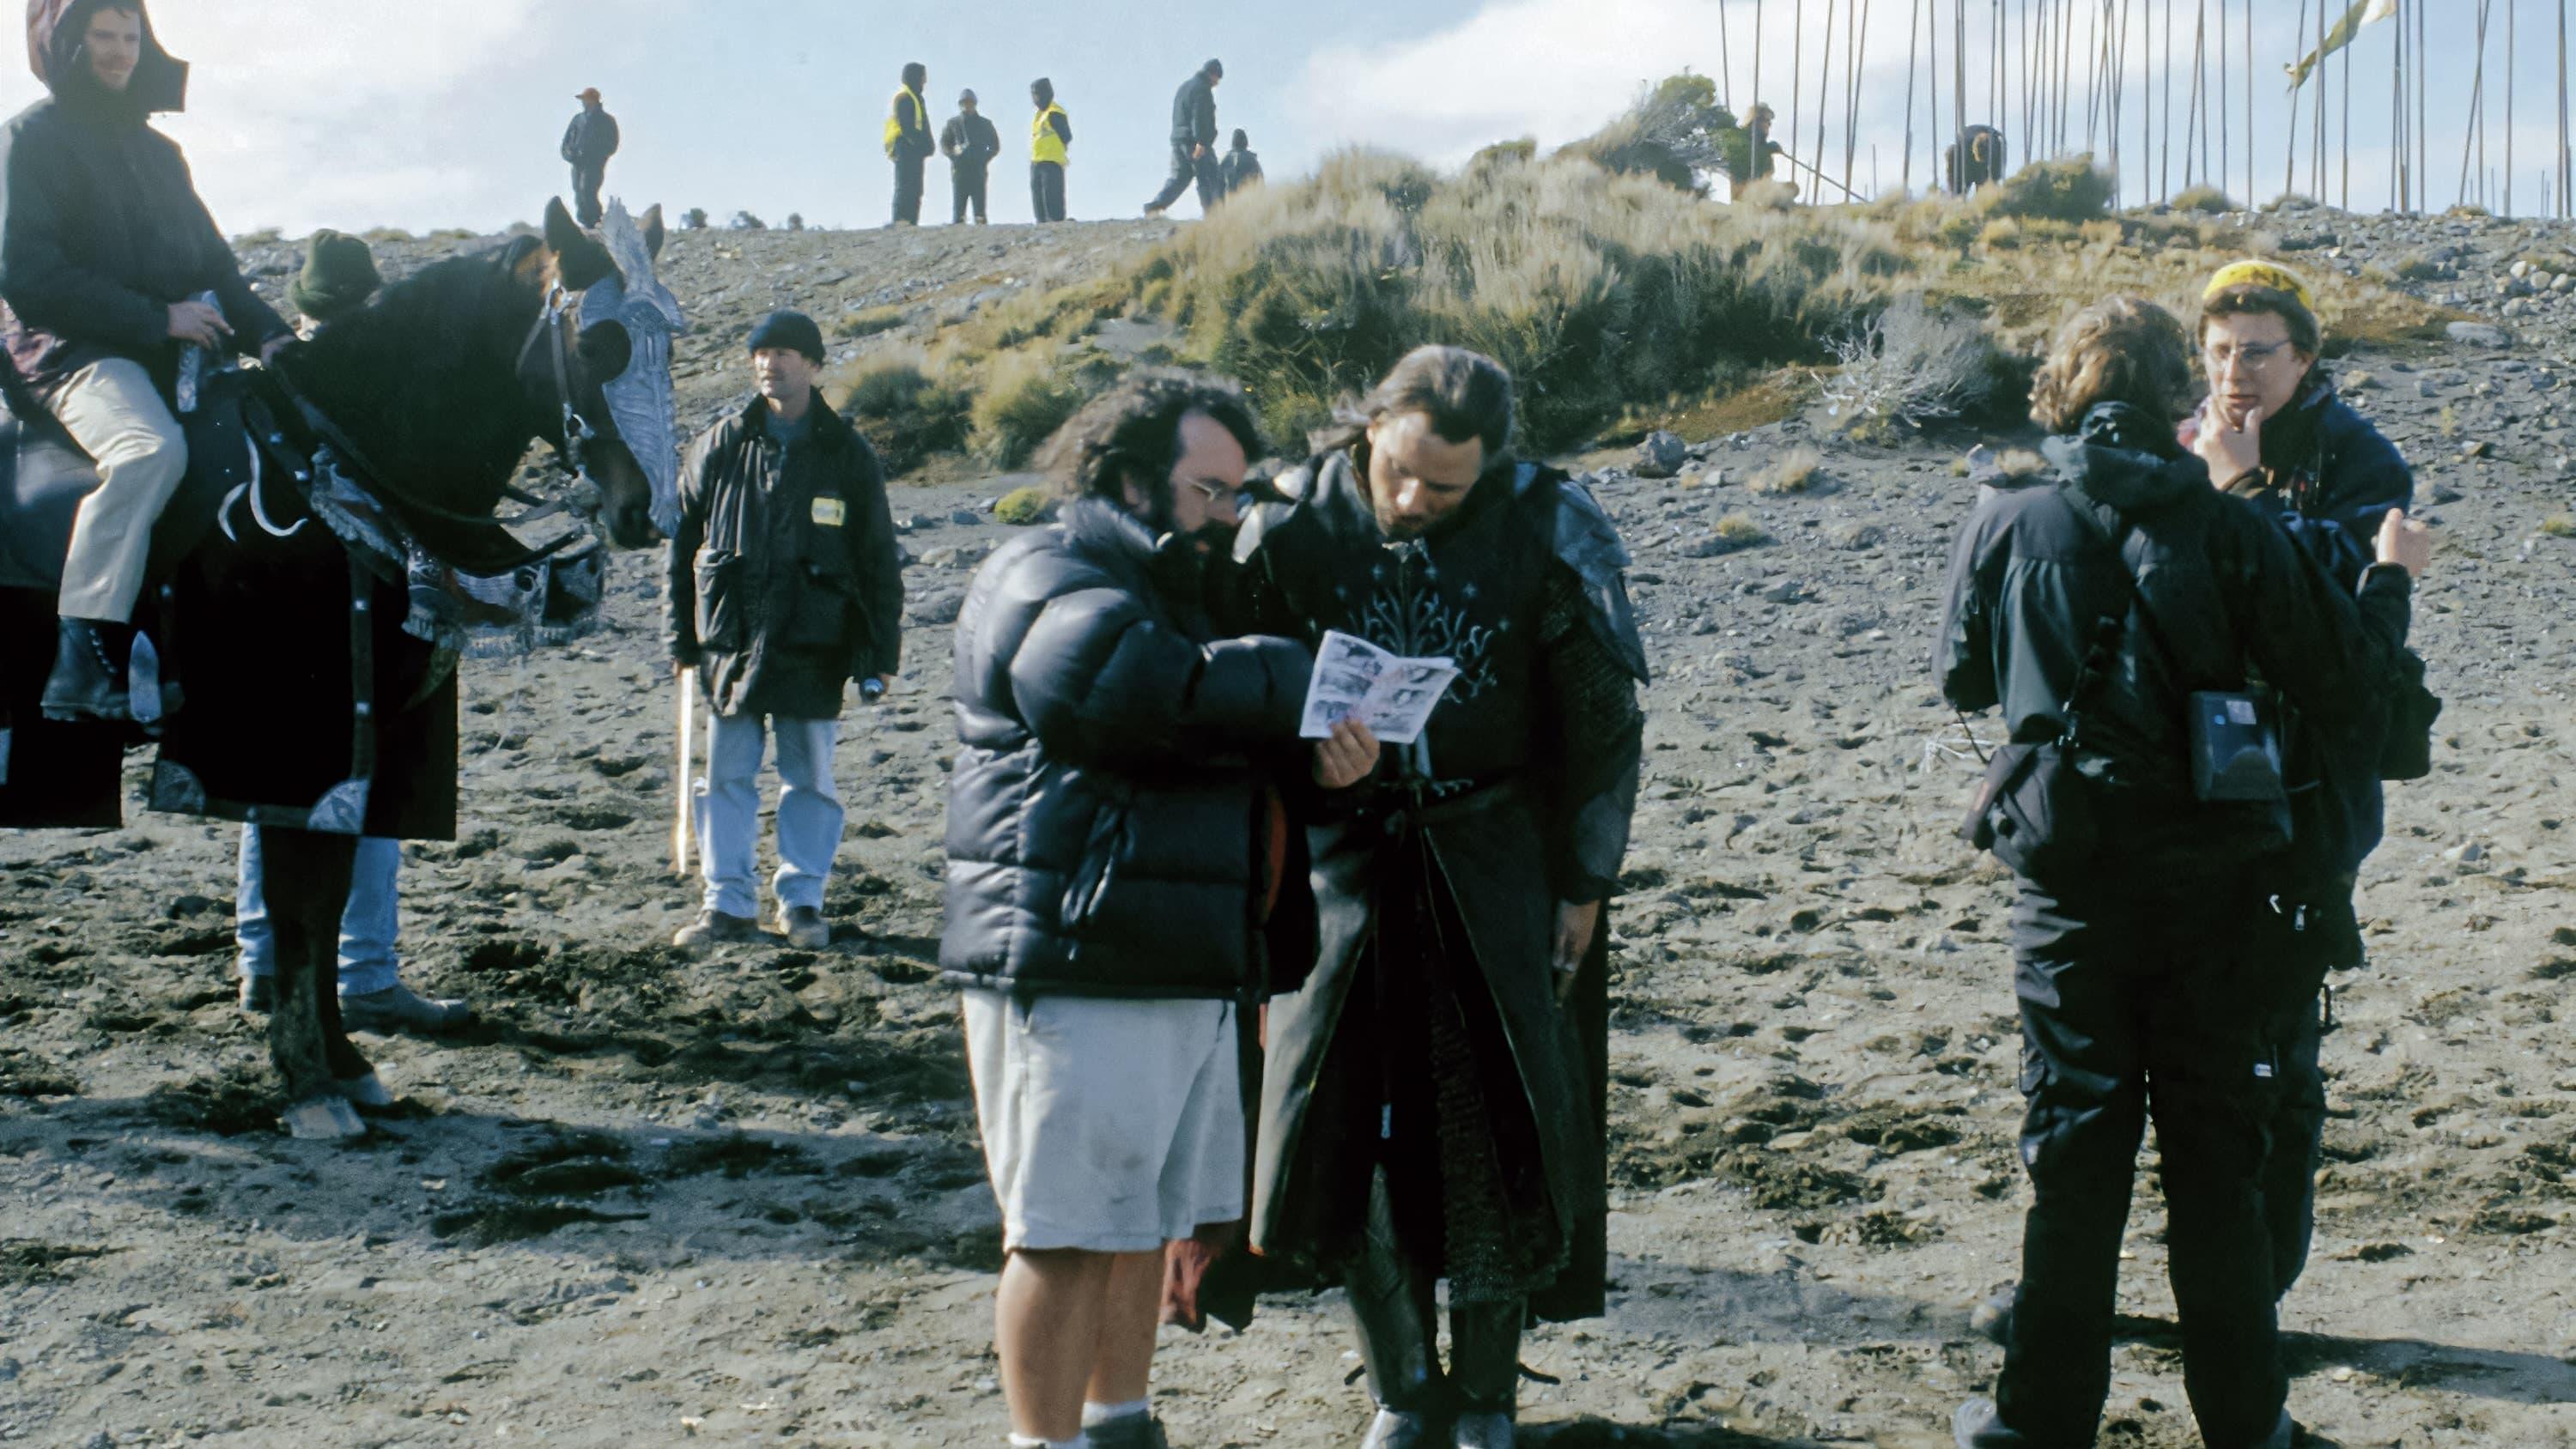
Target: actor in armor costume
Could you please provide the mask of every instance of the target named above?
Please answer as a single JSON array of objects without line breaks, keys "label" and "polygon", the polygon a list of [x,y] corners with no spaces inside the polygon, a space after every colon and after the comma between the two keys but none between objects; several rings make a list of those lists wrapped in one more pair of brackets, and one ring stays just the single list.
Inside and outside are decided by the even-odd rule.
[{"label": "actor in armor costume", "polygon": [[[1320,933],[1313,970],[1272,1003],[1255,1164],[1253,1239],[1259,1251],[1339,1276],[1348,1287],[1377,1416],[1365,1443],[1373,1449],[1452,1443],[1472,1449],[1511,1444],[1521,1329],[1528,1320],[1596,1317],[1603,1311],[1605,1250],[1606,900],[1615,892],[1638,781],[1645,658],[1623,583],[1627,558],[1609,519],[1581,486],[1545,467],[1511,461],[1512,379],[1489,357],[1436,346],[1410,354],[1247,519],[1237,547],[1243,602],[1261,629],[1315,641],[1334,628],[1404,656],[1448,656],[1461,670],[1415,745],[1386,747],[1349,725],[1320,754],[1307,832]],[[1449,1279],[1452,1353],[1444,1375],[1435,1349],[1434,1287]]]}]

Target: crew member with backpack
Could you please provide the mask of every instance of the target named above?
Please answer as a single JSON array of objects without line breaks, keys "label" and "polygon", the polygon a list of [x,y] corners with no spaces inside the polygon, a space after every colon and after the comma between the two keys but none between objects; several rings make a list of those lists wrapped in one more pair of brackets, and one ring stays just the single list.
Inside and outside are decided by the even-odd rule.
[{"label": "crew member with backpack", "polygon": [[2278,962],[2250,935],[2269,861],[2290,844],[2276,708],[2249,687],[2258,677],[2334,745],[2381,709],[2399,686],[2413,577],[2429,562],[2430,534],[2389,511],[2356,589],[2292,544],[2265,509],[2212,487],[2207,466],[2178,443],[2174,425],[2193,405],[2188,339],[2171,315],[2143,300],[2117,297],[2080,311],[2062,330],[2033,387],[2033,418],[2058,435],[2045,446],[2055,478],[1988,498],[1960,530],[1934,663],[1944,696],[1962,712],[2001,705],[2005,729],[1962,832],[2015,871],[2011,925],[2024,1044],[2022,1159],[2033,1185],[2020,1280],[1995,1397],[1962,1404],[1953,1431],[1963,1449],[2091,1443],[2107,1393],[2119,1255],[2137,1149],[2151,1108],[2157,1125],[2188,1396],[2212,1449],[2286,1449],[2294,1438],[2277,1338],[2272,1250],[2259,1193],[2280,1068],[2266,1009],[2277,990]]}]

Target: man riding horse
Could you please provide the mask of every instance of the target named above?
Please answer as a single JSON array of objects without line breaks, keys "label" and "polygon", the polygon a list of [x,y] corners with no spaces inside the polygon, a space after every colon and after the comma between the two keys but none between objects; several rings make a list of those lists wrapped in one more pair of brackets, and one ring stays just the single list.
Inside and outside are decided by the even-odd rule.
[{"label": "man riding horse", "polygon": [[48,718],[128,720],[127,663],[153,526],[187,471],[187,446],[167,394],[187,347],[272,357],[294,337],[286,323],[254,293],[195,190],[179,147],[148,124],[152,114],[182,110],[188,68],[161,49],[141,0],[36,0],[28,19],[31,65],[50,93],[0,129],[0,334],[18,374],[12,401],[49,412],[97,466],[101,482],[79,505],[59,594],[59,639],[40,707]]}]

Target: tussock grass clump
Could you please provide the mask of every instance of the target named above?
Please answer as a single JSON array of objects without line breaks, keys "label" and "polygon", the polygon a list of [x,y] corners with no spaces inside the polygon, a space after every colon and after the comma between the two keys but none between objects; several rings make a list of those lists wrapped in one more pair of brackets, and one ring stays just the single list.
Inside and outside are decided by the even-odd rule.
[{"label": "tussock grass clump", "polygon": [[2562,539],[2576,538],[2576,515],[2562,513],[2550,516],[2541,521],[2538,531],[2545,536]]},{"label": "tussock grass clump", "polygon": [[1053,514],[1055,502],[1053,495],[1043,486],[1031,485],[1016,489],[998,499],[993,510],[997,520],[1007,525],[1027,526],[1046,521]]},{"label": "tussock grass clump", "polygon": [[899,306],[882,306],[845,313],[835,325],[836,335],[848,339],[861,339],[894,330],[904,324],[908,316],[906,309]]},{"label": "tussock grass clump", "polygon": [[1814,357],[1813,337],[1841,326],[1861,299],[1907,265],[1885,229],[1848,219],[1713,206],[1645,177],[1613,175],[1575,156],[1490,165],[1473,178],[1444,179],[1405,159],[1350,151],[1329,158],[1315,179],[1246,196],[1180,236],[1138,276],[1138,296],[1181,326],[1185,358],[1243,381],[1273,436],[1288,439],[1325,421],[1336,397],[1364,390],[1411,347],[1439,340],[1495,355],[1520,381],[1525,445],[1542,453],[1581,443],[1640,398],[1696,393],[1717,383],[1721,368]]},{"label": "tussock grass clump", "polygon": [[2225,192],[2216,186],[2205,184],[2188,188],[2172,197],[2169,204],[2174,210],[2214,215],[2227,213],[2238,209]]},{"label": "tussock grass clump", "polygon": [[1782,454],[1767,467],[1756,472],[1747,480],[1748,491],[1764,495],[1796,495],[1813,491],[1824,482],[1822,453],[1813,447],[1800,445]]},{"label": "tussock grass clump", "polygon": [[2003,181],[1979,190],[1968,206],[1983,216],[2023,219],[2043,219],[2079,224],[2105,216],[2114,190],[2113,177],[2094,166],[2091,156],[2030,163]]},{"label": "tussock grass clump", "polygon": [[1732,551],[1759,546],[1770,541],[1770,536],[1764,528],[1748,514],[1741,512],[1731,512],[1719,518],[1713,526],[1713,536],[1728,551]]},{"label": "tussock grass clump", "polygon": [[972,395],[966,390],[932,376],[925,359],[914,357],[879,357],[860,364],[855,372],[827,379],[847,391],[843,411],[877,450],[889,474],[906,473],[932,455],[962,450],[970,436]]},{"label": "tussock grass clump", "polygon": [[973,445],[978,454],[1000,467],[1018,467],[1077,410],[1087,395],[1079,383],[1055,363],[1051,348],[1035,348],[1006,354],[992,361],[971,407]]}]

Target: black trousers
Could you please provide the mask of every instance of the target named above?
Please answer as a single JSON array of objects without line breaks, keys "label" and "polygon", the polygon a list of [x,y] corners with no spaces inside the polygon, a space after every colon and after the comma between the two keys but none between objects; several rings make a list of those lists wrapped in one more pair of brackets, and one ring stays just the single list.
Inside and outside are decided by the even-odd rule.
[{"label": "black trousers", "polygon": [[1033,220],[1039,223],[1066,221],[1065,166],[1054,162],[1033,162],[1030,171]]},{"label": "black trousers", "polygon": [[2258,1444],[2277,1427],[2287,1390],[2276,1337],[2274,1255],[2261,1192],[2280,1075],[2267,1007],[2280,993],[2261,951],[2245,945],[2259,899],[2222,885],[2159,899],[2070,898],[2024,882],[2013,918],[2027,1108],[2019,1148],[2035,1194],[2025,1225],[2023,1269],[1996,1398],[2009,1442],[2043,1445],[2092,1443],[2107,1392],[2119,1259],[2137,1152],[2149,1116],[2155,1123],[2168,1216],[2169,1275],[2181,1315],[2187,1393],[2207,1444],[2221,1448]]},{"label": "black trousers", "polygon": [[1172,146],[1171,172],[1163,188],[1147,206],[1148,211],[1162,211],[1176,202],[1184,192],[1195,186],[1203,213],[1213,208],[1221,194],[1221,178],[1217,158],[1212,154],[1194,157],[1192,145],[1176,142]]},{"label": "black trousers", "polygon": [[970,167],[952,163],[953,222],[961,224],[966,221],[970,205],[976,223],[987,223],[988,169],[981,165]]},{"label": "black trousers", "polygon": [[600,195],[604,180],[604,165],[576,165],[572,169],[572,188],[574,195],[575,218],[580,225],[590,227],[599,225],[604,218],[604,207]]},{"label": "black trousers", "polygon": [[926,157],[900,154],[894,158],[895,191],[893,204],[892,221],[918,225],[924,194]]},{"label": "black trousers", "polygon": [[2285,1295],[2301,1276],[2312,1244],[2316,1172],[2320,1164],[2326,1102],[2321,1050],[2325,1027],[2324,983],[2331,969],[2359,968],[2365,956],[2349,878],[2267,896],[2258,908],[2256,929],[2248,938],[2273,958],[2272,972],[2282,985],[2281,1006],[2275,1014],[2272,1035],[2279,1071],[2279,1091],[2263,1188],[2264,1206],[2278,1294]]}]

